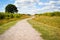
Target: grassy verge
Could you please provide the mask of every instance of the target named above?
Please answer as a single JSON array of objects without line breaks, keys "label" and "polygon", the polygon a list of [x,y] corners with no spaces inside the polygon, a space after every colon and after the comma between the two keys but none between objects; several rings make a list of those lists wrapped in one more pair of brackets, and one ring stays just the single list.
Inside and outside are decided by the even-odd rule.
[{"label": "grassy verge", "polygon": [[[40,33],[42,34],[41,37],[43,37],[44,40],[60,40],[60,28],[59,28],[59,25],[58,25],[59,24],[57,20],[59,20],[60,19],[55,17],[55,20],[52,21],[52,19],[54,19],[54,17],[52,17],[52,19],[51,18],[50,16],[49,18],[47,17],[47,18],[46,17],[43,17],[42,19],[40,19],[40,17],[38,17],[28,21],[33,26],[33,28],[35,28]],[[56,28],[55,25],[52,26],[53,21],[55,24],[58,23],[58,24],[56,25]],[[47,21],[46,19],[48,19]],[[47,24],[47,25],[44,25]],[[43,21],[43,20],[45,20]],[[42,23],[44,23],[42,24]],[[47,26],[47,25],[49,25]],[[44,19],[43,18],[44,18]],[[37,20],[38,19],[38,20]],[[39,21],[38,20],[39,20]],[[41,21],[40,20],[41,20]],[[49,21],[50,20],[50,21]],[[56,20],[56,21],[55,20]],[[46,22],[45,21],[46,21]],[[57,21],[57,22],[56,21]],[[59,22],[60,22],[60,21]],[[51,24],[50,24],[51,23]],[[58,26],[57,25],[58,25]]]},{"label": "grassy verge", "polygon": [[[0,34],[2,34],[11,27],[16,24],[16,22],[21,20],[26,18],[20,18],[21,19],[17,18],[13,18],[15,19],[8,19],[10,20],[5,19],[0,21],[0,25],[1,23],[0,28]],[[29,17],[25,17],[27,18]]]},{"label": "grassy verge", "polygon": [[10,19],[6,19],[0,20],[0,26],[1,26],[12,21],[19,20],[16,18],[12,18]]},{"label": "grassy verge", "polygon": [[39,16],[33,19],[38,22],[39,22],[52,26],[59,28],[60,28],[60,17],[52,16],[54,17],[43,16]]},{"label": "grassy verge", "polygon": [[0,34],[2,34],[11,27],[15,24],[16,24],[17,21],[13,21],[9,22],[5,24],[0,26]]}]

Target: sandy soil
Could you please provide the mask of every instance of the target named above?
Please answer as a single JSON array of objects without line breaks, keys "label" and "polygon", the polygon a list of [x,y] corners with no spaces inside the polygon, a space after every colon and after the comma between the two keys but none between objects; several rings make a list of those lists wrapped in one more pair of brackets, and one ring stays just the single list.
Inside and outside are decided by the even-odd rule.
[{"label": "sandy soil", "polygon": [[43,40],[40,36],[38,32],[33,28],[32,27],[32,26],[26,21],[30,19],[28,18],[29,19],[24,19],[24,20],[17,22],[16,25],[13,26],[3,34],[1,35],[0,36],[0,40]]}]

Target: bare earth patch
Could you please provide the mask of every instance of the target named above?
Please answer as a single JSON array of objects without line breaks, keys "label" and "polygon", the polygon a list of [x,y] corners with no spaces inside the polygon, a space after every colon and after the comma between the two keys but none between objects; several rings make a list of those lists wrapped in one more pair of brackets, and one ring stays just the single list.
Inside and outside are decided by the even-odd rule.
[{"label": "bare earth patch", "polygon": [[0,35],[0,40],[43,40],[40,36],[38,32],[34,29],[33,30],[32,26],[26,21],[30,19],[26,19],[21,21],[20,21],[15,24],[17,25],[15,25],[4,33],[5,34]]}]

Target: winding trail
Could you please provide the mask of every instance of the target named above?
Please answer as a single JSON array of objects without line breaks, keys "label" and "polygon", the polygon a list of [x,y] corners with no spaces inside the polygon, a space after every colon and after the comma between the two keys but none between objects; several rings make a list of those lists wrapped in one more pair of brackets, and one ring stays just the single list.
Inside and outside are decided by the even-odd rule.
[{"label": "winding trail", "polygon": [[23,20],[16,23],[16,25],[15,25],[5,32],[4,34],[0,35],[0,40],[43,40],[40,36],[38,32],[34,29],[33,30],[32,26],[26,21],[32,18],[28,18],[28,19]]}]

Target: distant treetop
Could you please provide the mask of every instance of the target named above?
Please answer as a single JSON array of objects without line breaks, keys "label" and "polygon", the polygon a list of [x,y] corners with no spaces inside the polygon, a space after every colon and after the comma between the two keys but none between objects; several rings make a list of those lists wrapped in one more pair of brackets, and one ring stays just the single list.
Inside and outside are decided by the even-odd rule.
[{"label": "distant treetop", "polygon": [[5,12],[12,13],[17,13],[18,11],[16,6],[12,4],[8,4],[5,8]]}]

